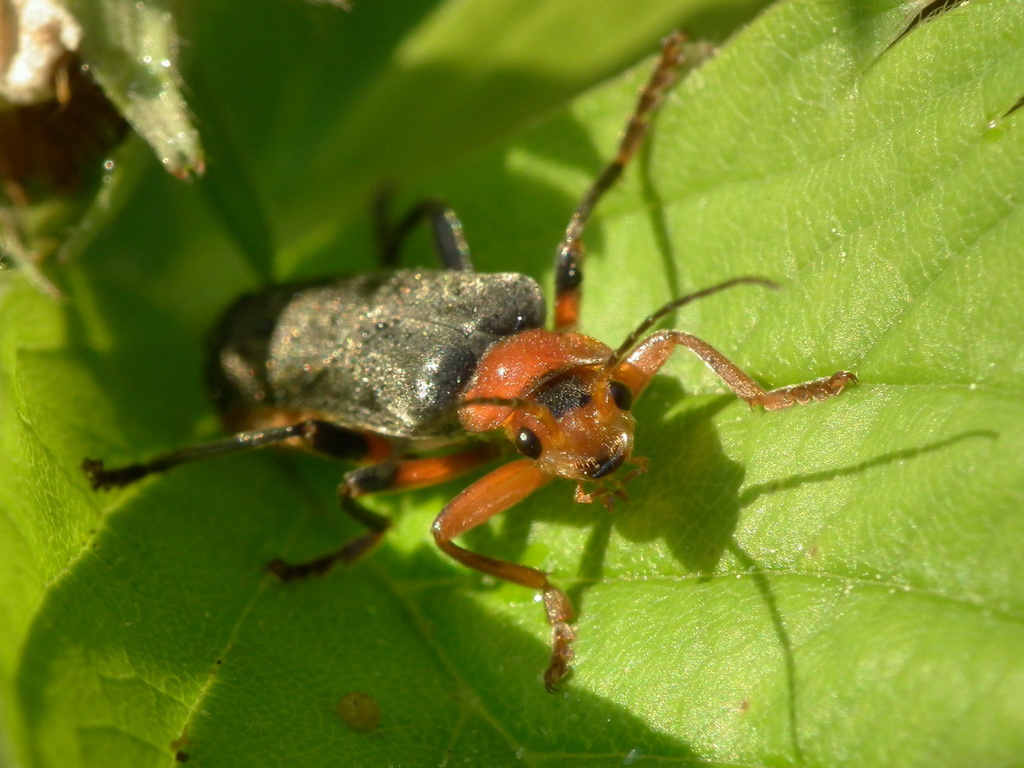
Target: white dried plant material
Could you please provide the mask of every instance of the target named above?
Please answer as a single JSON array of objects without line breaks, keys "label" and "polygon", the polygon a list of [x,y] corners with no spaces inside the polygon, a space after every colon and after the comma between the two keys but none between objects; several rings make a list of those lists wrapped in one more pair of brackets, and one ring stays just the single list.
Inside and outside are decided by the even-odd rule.
[{"label": "white dried plant material", "polygon": [[55,95],[55,67],[66,54],[77,50],[82,38],[82,30],[76,20],[60,3],[53,0],[0,0],[0,99],[16,105],[29,105],[52,99]]}]

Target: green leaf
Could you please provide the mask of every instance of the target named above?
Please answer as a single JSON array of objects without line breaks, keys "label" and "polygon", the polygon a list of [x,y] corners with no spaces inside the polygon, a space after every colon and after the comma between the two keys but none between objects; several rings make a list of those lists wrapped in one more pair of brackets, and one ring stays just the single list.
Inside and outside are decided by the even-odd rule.
[{"label": "green leaf", "polygon": [[[589,229],[582,330],[614,344],[668,298],[738,275],[764,275],[784,285],[776,293],[745,286],[684,308],[671,323],[701,336],[772,387],[852,369],[861,383],[836,400],[776,413],[752,412],[696,361],[679,352],[637,404],[637,452],[651,461],[615,510],[572,503],[572,485],[557,482],[463,539],[472,549],[544,569],[571,594],[578,611],[575,673],[555,697],[542,690],[549,630],[530,590],[481,578],[438,553],[427,530],[434,515],[467,481],[369,502],[397,525],[366,561],[316,580],[280,585],[261,572],[272,557],[299,560],[329,551],[358,530],[335,510],[334,489],[343,468],[315,457],[265,452],[192,465],[106,496],[91,492],[77,466],[85,456],[126,463],[217,434],[201,389],[202,337],[224,304],[255,282],[202,195],[150,173],[118,221],[67,274],[69,304],[50,303],[14,275],[0,293],[0,543],[0,704],[4,725],[0,762],[30,766],[169,766],[179,751],[197,765],[1020,765],[1024,747],[1024,534],[1018,301],[1024,278],[1015,250],[1024,239],[1021,111],[1024,70],[1024,8],[1014,0],[975,1],[914,21],[924,2],[791,0],[772,8],[672,91],[638,160],[600,207]],[[650,62],[555,111],[556,103],[638,47],[601,46],[596,11],[577,10],[591,63],[561,84],[548,64],[513,82],[507,53],[471,45],[491,24],[525,62],[533,39],[538,63],[571,58],[565,18],[454,2],[427,6],[398,23],[358,4],[352,15],[294,5],[267,14],[282,36],[323,26],[323,38],[272,56],[283,69],[203,70],[208,87],[279,239],[276,273],[287,276],[367,267],[373,259],[364,208],[378,182],[394,179],[406,200],[437,192],[458,209],[481,270],[519,270],[551,282],[551,255],[577,198],[610,154]],[[333,67],[303,67],[349,20],[366,34],[350,34],[352,78],[325,114],[317,111]],[[337,714],[338,702],[357,690],[380,706],[379,728],[365,734]],[[433,263],[426,236],[415,236],[408,262]],[[267,74],[265,93],[225,87]],[[226,50],[242,62],[243,41],[224,34]],[[620,17],[621,39],[644,38]],[[217,39],[213,21],[189,39]]]},{"label": "green leaf", "polygon": [[204,160],[199,134],[192,122],[185,96],[182,91],[177,61],[179,43],[169,4],[163,1],[103,0],[92,2],[64,0],[84,32],[80,55],[110,99],[129,123],[149,144],[166,170],[182,178],[203,170]]}]

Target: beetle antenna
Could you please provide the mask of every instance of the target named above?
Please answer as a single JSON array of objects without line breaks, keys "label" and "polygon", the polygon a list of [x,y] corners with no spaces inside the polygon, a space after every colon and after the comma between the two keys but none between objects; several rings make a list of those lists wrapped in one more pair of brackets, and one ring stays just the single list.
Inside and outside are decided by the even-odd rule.
[{"label": "beetle antenna", "polygon": [[662,318],[673,311],[691,302],[738,285],[747,284],[759,285],[772,289],[779,289],[778,284],[766,278],[754,276],[746,276],[732,279],[670,301],[644,319],[636,329],[628,335],[624,342],[619,346],[604,365],[604,370],[609,372],[620,364],[640,339]]}]

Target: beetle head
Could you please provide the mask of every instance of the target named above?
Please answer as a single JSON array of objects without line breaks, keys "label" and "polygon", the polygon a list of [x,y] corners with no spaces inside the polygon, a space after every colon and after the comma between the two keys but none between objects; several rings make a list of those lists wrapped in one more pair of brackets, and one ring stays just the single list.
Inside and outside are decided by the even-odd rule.
[{"label": "beetle head", "polygon": [[505,429],[512,443],[521,454],[536,461],[539,468],[550,474],[576,480],[597,480],[611,474],[631,456],[635,421],[630,412],[634,393],[625,384],[613,379],[599,366],[580,366],[542,383],[524,399],[505,422]]}]

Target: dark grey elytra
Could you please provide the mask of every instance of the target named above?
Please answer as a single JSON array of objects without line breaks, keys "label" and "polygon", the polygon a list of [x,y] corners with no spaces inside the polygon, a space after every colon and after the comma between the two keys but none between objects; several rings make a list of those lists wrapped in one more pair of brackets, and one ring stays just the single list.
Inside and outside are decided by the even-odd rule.
[{"label": "dark grey elytra", "polygon": [[545,324],[546,304],[539,286],[530,276],[513,273],[477,273],[468,271],[400,270],[392,272],[357,276],[329,282],[276,287],[242,297],[226,313],[214,335],[210,377],[215,399],[222,412],[263,407],[311,411],[340,426],[397,438],[434,438],[455,436],[460,430],[454,405],[487,349],[500,339]]}]

